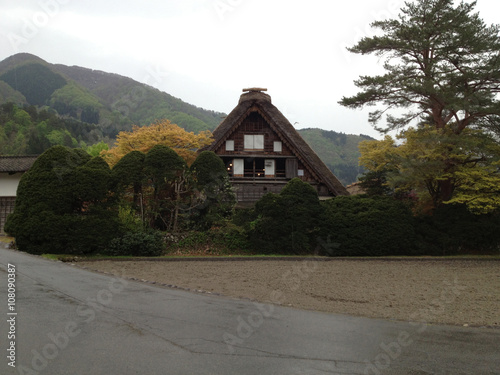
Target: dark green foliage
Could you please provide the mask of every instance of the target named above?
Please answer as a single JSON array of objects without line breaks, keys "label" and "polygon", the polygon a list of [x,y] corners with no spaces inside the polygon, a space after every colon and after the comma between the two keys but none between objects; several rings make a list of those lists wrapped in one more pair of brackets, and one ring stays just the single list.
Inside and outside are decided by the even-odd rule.
[{"label": "dark green foliage", "polygon": [[405,204],[390,197],[340,196],[324,202],[325,214],[325,221],[321,236],[320,247],[325,254],[332,256],[373,256],[396,255],[412,255],[416,253],[416,245],[415,222],[410,210]]},{"label": "dark green foliage", "polygon": [[265,253],[293,254],[310,253],[314,250],[319,233],[323,212],[316,190],[309,184],[295,177],[283,189],[280,194],[268,193],[257,202],[255,209],[258,218],[253,224],[253,229],[250,234],[255,250]]},{"label": "dark green foliage", "polygon": [[[440,129],[448,125],[459,135],[468,125],[497,129],[500,123],[500,102],[497,95],[500,76],[500,25],[487,25],[475,11],[476,1],[471,2],[447,0],[417,0],[405,3],[397,18],[373,22],[371,26],[381,32],[374,32],[372,37],[365,37],[349,50],[355,54],[383,56],[384,74],[377,76],[362,76],[354,82],[361,92],[353,96],[341,98],[340,104],[350,108],[358,108],[377,105],[377,110],[369,114],[369,121],[376,126],[386,113],[387,124],[379,129],[385,132],[403,128],[417,121]],[[396,115],[390,115],[392,109]]]},{"label": "dark green foliage", "polygon": [[115,256],[159,256],[163,255],[165,244],[162,233],[154,230],[149,230],[145,231],[135,231],[129,232],[120,237],[113,239],[107,247],[106,252],[107,254]]},{"label": "dark green foliage", "polygon": [[360,185],[365,193],[369,196],[386,196],[393,195],[394,193],[393,189],[386,185],[387,179],[387,173],[386,169],[381,171],[371,171],[367,172],[362,176],[358,179],[361,183]]},{"label": "dark green foliage", "polygon": [[0,76],[0,80],[3,80],[16,90],[22,93],[30,104],[41,106],[45,105],[54,91],[62,87],[66,84],[66,80],[60,75],[51,71],[48,67],[37,63],[30,63],[12,69]]},{"label": "dark green foliage", "polygon": [[217,225],[230,218],[236,201],[234,192],[230,183],[226,168],[221,158],[211,151],[203,151],[198,156],[191,166],[190,170],[193,175],[196,182],[196,187],[200,191],[199,200],[194,208],[190,210],[190,215],[191,227],[200,230],[205,230]]},{"label": "dark green foliage", "polygon": [[80,121],[91,124],[97,124],[99,123],[100,115],[98,110],[94,108],[90,107],[87,107],[82,110],[80,117]]},{"label": "dark green foliage", "polygon": [[184,253],[206,255],[213,255],[230,254],[235,252],[242,253],[250,253],[251,245],[245,232],[242,228],[228,223],[225,227],[213,228],[203,231],[192,231],[185,233],[176,241],[169,246],[167,252],[171,254],[182,254]]},{"label": "dark green foliage", "polygon": [[[88,144],[97,143],[104,137],[114,138],[121,131],[130,131],[132,124],[147,125],[159,119],[167,119],[185,129],[196,133],[215,129],[224,114],[196,107],[170,95],[126,77],[74,66],[54,65],[28,54],[18,54],[3,61],[0,70],[0,103],[9,100],[19,104],[42,106],[49,105],[50,109],[65,117],[66,122],[68,116],[83,127],[85,133],[81,138]],[[83,124],[91,125],[98,124],[98,128],[94,127],[94,134],[88,134],[93,129],[88,130]],[[68,128],[72,136],[80,143],[78,136]],[[97,131],[98,138],[91,141],[85,139],[95,137]],[[36,142],[32,141],[30,147],[36,148]],[[54,143],[37,152],[42,152]],[[14,154],[25,154],[24,150]]]},{"label": "dark green foliage", "polygon": [[360,154],[358,147],[359,142],[369,139],[374,140],[369,136],[345,134],[333,131],[328,131],[319,129],[310,128],[306,129],[300,129],[299,133],[317,154],[320,158],[341,182],[346,186],[356,182],[359,174],[363,173],[364,168],[360,167],[358,161]]},{"label": "dark green foliage", "polygon": [[117,164],[113,168],[112,172],[114,177],[118,180],[121,185],[125,186],[132,185],[136,183],[141,183],[144,179],[144,166],[145,154],[140,151],[131,151],[119,160]]},{"label": "dark green foliage", "polygon": [[47,253],[81,254],[102,251],[108,242],[120,231],[115,203],[109,191],[110,171],[106,163],[98,157],[92,159],[84,150],[73,150],[63,146],[54,146],[40,156],[29,171],[23,175],[18,188],[15,210],[8,218],[5,227],[5,231],[16,238],[16,243],[21,250],[36,254]]},{"label": "dark green foliage", "polygon": [[221,158],[211,151],[203,151],[198,155],[196,159],[193,163],[190,168],[196,175],[196,179],[198,184],[202,187],[217,181],[223,178],[227,177],[227,172],[226,167],[224,163]]},{"label": "dark green foliage", "polygon": [[121,195],[125,193],[130,187],[133,192],[133,202],[136,207],[139,203],[139,195],[142,194],[142,186],[146,179],[144,167],[145,154],[139,151],[131,151],[119,160],[112,170],[112,175],[114,187],[117,193]]},{"label": "dark green foliage", "polygon": [[331,164],[327,164],[327,166],[338,179],[346,185],[349,185],[357,180],[360,172],[363,168],[359,166],[348,163],[341,163],[335,164],[336,165]]},{"label": "dark green foliage", "polygon": [[498,254],[500,250],[500,212],[488,214],[478,215],[471,213],[464,205],[443,205],[434,211],[432,216],[428,215],[417,217],[417,232],[422,253],[428,255],[445,255],[487,253]]},{"label": "dark green foliage", "polygon": [[182,171],[186,168],[186,163],[174,150],[169,147],[162,145],[156,145],[147,153],[144,160],[145,170],[147,174],[151,177],[152,181],[156,188],[164,184],[166,180],[169,180],[174,178]]},{"label": "dark green foliage", "polygon": [[147,214],[151,227],[160,230],[173,230],[175,233],[178,229],[179,217],[183,198],[191,193],[189,177],[186,162],[172,148],[162,145],[155,145],[146,155],[144,161],[144,170],[148,180],[148,190],[152,190],[152,194],[149,194],[147,198],[148,203]]},{"label": "dark green foliage", "polygon": [[38,154],[42,153],[53,145],[64,145],[70,147],[77,147],[86,143],[92,144],[97,142],[102,138],[102,134],[98,128],[94,125],[82,123],[74,120],[60,118],[53,112],[45,110],[38,110],[33,106],[25,106],[21,108],[14,104],[10,103],[6,103],[0,106],[0,149],[3,154],[12,155]]},{"label": "dark green foliage", "polygon": [[322,132],[322,136],[334,142],[335,144],[340,145],[345,145],[347,141],[347,135],[343,133],[339,133],[334,131],[329,131],[323,130]]},{"label": "dark green foliage", "polygon": [[[99,208],[108,203],[113,203],[112,198],[106,199],[110,188],[111,176],[111,172],[108,165],[101,157],[98,156],[91,159],[82,166],[77,167],[75,171],[75,179],[77,182],[73,189],[75,200],[80,202],[86,211],[89,204],[99,204]],[[80,149],[75,149],[75,152],[83,158],[86,152]]]}]

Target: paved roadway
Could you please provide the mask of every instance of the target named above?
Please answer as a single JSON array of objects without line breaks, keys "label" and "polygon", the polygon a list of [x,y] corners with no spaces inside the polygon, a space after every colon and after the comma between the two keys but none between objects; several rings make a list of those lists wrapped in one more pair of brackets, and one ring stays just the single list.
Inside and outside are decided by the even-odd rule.
[{"label": "paved roadway", "polygon": [[[436,326],[319,313],[269,305],[261,305],[248,301],[170,289],[95,273],[11,250],[0,249],[0,341],[1,345],[0,374],[94,375],[167,374],[287,374],[409,374],[413,375],[436,374],[500,374],[500,331],[495,329]],[[15,265],[16,283],[15,315],[8,315],[8,263]],[[14,341],[15,358],[9,359],[10,341]],[[278,300],[286,297],[275,292],[272,297]],[[8,340],[8,332],[15,333],[15,340]],[[16,368],[8,366],[15,359]]]}]

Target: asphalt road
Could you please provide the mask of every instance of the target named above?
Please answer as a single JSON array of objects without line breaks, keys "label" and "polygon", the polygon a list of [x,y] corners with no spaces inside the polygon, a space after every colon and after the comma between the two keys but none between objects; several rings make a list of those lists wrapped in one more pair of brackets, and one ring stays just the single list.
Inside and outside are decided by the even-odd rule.
[{"label": "asphalt road", "polygon": [[[495,329],[442,326],[361,318],[299,310],[165,288],[86,271],[67,264],[46,260],[19,252],[0,249],[0,341],[3,354],[0,359],[0,374],[94,375],[169,374],[407,374],[415,375],[432,374],[500,374],[500,331]],[[270,295],[278,302],[286,297],[278,291],[270,291]]]}]

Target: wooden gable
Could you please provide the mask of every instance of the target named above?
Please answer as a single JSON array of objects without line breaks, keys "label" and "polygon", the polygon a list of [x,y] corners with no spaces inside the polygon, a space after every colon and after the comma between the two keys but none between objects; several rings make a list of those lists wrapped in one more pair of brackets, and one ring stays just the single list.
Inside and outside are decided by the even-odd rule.
[{"label": "wooden gable", "polygon": [[270,96],[262,92],[263,89],[248,89],[241,97],[238,105],[219,126],[214,132],[215,142],[208,148],[217,154],[224,160],[233,183],[242,191],[251,192],[252,199],[256,200],[266,192],[278,192],[291,178],[298,177],[314,186],[320,196],[349,195],[345,188],[312,150],[278,109],[272,105]]},{"label": "wooden gable", "polygon": [[[278,134],[264,117],[256,110],[250,112],[239,125],[234,127],[231,132],[227,133],[223,143],[214,151],[218,154],[231,155],[250,155],[256,152],[245,149],[245,144],[244,135],[264,135],[264,148],[260,151],[267,155],[293,156],[291,148],[287,144],[283,144],[283,138]],[[231,150],[226,150],[227,140],[233,141],[234,145]],[[281,151],[275,151],[275,142],[282,142],[282,146]]]}]

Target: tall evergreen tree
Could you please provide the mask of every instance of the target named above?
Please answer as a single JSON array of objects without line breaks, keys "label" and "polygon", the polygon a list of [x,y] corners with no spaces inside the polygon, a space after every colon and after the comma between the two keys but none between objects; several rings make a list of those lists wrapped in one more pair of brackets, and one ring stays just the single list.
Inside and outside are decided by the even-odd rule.
[{"label": "tall evergreen tree", "polygon": [[[466,3],[462,0],[456,7],[453,0],[416,0],[405,5],[397,19],[373,22],[372,27],[380,30],[383,34],[365,38],[348,50],[358,54],[372,54],[385,57],[384,67],[386,74],[377,76],[361,76],[355,83],[362,91],[351,97],[343,97],[339,103],[350,108],[358,108],[371,105],[378,105],[378,109],[370,113],[369,120],[379,131],[386,132],[414,125],[421,128],[425,125],[437,130],[435,137],[443,137],[448,141],[450,133],[455,134],[459,143],[466,144],[465,137],[477,137],[477,132],[465,132],[466,129],[478,129],[484,133],[497,132],[500,128],[500,102],[498,96],[500,89],[500,48],[499,25],[487,26],[474,10],[477,2]],[[458,164],[463,164],[463,155],[442,160],[443,167],[439,172],[439,176],[432,177],[434,199],[436,206],[451,200],[461,180],[454,173]],[[376,127],[386,112],[387,124],[382,127]],[[455,143],[444,154],[455,155]],[[398,115],[391,114],[391,110],[397,110]],[[489,161],[480,159],[481,164]],[[422,147],[430,147],[423,142]],[[437,138],[435,144],[441,144]]]},{"label": "tall evergreen tree", "polygon": [[386,74],[378,76],[361,76],[355,83],[362,91],[351,97],[343,97],[340,104],[350,108],[358,108],[368,105],[382,104],[384,108],[371,112],[369,119],[375,126],[387,111],[400,108],[407,109],[407,113],[397,116],[387,114],[387,127],[378,129],[385,132],[407,126],[414,120],[419,120],[441,129],[450,124],[458,135],[469,125],[500,127],[500,102],[496,94],[500,92],[500,48],[499,25],[487,26],[477,13],[473,13],[476,1],[469,3],[461,2],[455,8],[453,0],[418,0],[407,4],[401,11],[399,18],[374,22],[371,26],[382,31],[383,35],[364,38],[348,51],[359,54],[373,54],[386,57],[384,64]]}]

